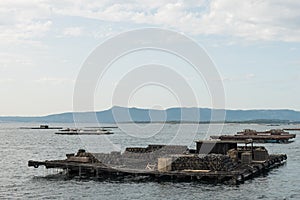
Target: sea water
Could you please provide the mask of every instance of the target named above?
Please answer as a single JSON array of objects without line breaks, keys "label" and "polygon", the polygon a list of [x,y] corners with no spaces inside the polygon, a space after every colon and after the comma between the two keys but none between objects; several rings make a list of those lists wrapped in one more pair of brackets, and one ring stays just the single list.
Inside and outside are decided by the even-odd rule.
[{"label": "sea water", "polygon": [[[300,199],[300,132],[293,132],[298,135],[291,144],[261,144],[267,147],[270,153],[285,153],[288,157],[287,163],[281,167],[274,169],[268,173],[248,181],[238,186],[219,184],[215,185],[193,182],[148,182],[144,181],[140,182],[130,180],[126,181],[103,181],[68,179],[58,170],[41,167],[37,169],[27,167],[28,160],[40,160],[65,159],[65,153],[76,153],[78,149],[83,148],[93,152],[109,152],[113,150],[123,151],[128,146],[146,146],[150,144],[183,144],[195,149],[194,141],[200,139],[206,139],[215,132],[208,133],[209,124],[121,124],[119,129],[113,129],[114,134],[105,136],[101,135],[80,136],[72,135],[55,135],[56,130],[42,130],[18,129],[22,126],[39,126],[39,124],[22,123],[0,123],[0,156],[1,160],[0,179],[0,199],[81,199],[181,199],[296,199]],[[273,128],[294,127],[290,125],[274,127],[265,125],[249,124],[225,124],[222,131],[226,134],[232,134],[247,128],[259,130],[267,130]],[[50,124],[51,126],[74,127],[74,124]],[[95,126],[87,124],[81,126]],[[143,127],[137,130],[136,126]]]}]

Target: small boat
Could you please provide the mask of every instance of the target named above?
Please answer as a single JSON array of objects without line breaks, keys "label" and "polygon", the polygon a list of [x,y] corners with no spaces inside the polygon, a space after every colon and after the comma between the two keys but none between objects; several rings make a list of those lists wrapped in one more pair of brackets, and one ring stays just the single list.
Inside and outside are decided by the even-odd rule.
[{"label": "small boat", "polygon": [[62,129],[55,133],[55,134],[66,135],[107,135],[112,134],[114,133],[110,130],[102,128],[96,129],[85,129],[69,128],[65,128],[67,129]]},{"label": "small boat", "polygon": [[251,139],[255,142],[266,143],[288,143],[290,139],[296,138],[296,134],[290,134],[281,129],[274,129],[266,131],[259,131],[248,129],[243,130],[245,131],[238,132],[234,135],[211,136],[212,139],[229,140],[234,140],[234,141],[238,140],[242,140]]}]

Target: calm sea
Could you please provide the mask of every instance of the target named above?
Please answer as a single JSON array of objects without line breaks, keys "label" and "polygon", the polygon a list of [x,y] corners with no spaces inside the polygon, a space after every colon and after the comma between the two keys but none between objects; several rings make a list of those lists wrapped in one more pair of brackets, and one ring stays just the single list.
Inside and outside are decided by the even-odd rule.
[{"label": "calm sea", "polygon": [[[194,140],[208,138],[208,125],[201,125],[195,129],[195,125],[189,124],[180,125],[176,124],[167,124],[161,128],[161,124],[139,124],[140,130],[131,124],[122,124],[120,129],[114,129],[115,134],[107,136],[81,136],[55,135],[55,130],[32,130],[18,129],[22,126],[38,126],[40,124],[0,123],[0,155],[1,159],[0,182],[0,199],[111,199],[181,199],[261,199],[300,199],[300,132],[295,132],[298,136],[293,143],[285,144],[265,144],[270,153],[287,153],[288,161],[284,166],[274,169],[266,175],[248,181],[238,186],[205,184],[201,183],[143,182],[125,181],[121,182],[103,181],[92,181],[74,179],[68,180],[64,176],[58,175],[56,170],[47,170],[42,167],[37,169],[26,167],[29,159],[38,160],[64,159],[66,153],[76,153],[80,147],[95,152],[108,152],[114,150],[122,150],[127,146],[145,146],[149,144],[184,144],[194,148]],[[259,130],[265,130],[275,128],[282,128],[282,126],[273,127],[265,125],[226,124],[223,128],[223,133],[233,133],[248,128]],[[75,124],[51,124],[52,126],[73,127]],[[89,124],[81,126],[94,126]]]}]

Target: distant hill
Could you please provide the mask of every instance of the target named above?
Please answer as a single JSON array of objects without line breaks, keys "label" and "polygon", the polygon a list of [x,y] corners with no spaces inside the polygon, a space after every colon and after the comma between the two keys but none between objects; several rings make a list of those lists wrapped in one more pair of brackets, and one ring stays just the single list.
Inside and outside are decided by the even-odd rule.
[{"label": "distant hill", "polygon": [[[211,117],[212,109],[206,108],[172,108],[165,110],[146,109],[117,107],[117,106],[107,110],[96,112],[64,113],[45,116],[37,117],[0,117],[0,122],[27,122],[54,123],[58,122],[62,123],[73,122],[75,117],[76,121],[85,122],[96,122],[95,119],[102,123],[129,122],[133,121],[136,122],[165,122],[163,121],[172,122],[207,122],[211,121]],[[226,116],[225,120],[228,122],[254,122],[258,123],[260,122],[264,123],[291,122],[300,122],[300,112],[292,110],[225,110]],[[224,110],[213,110],[218,116],[213,121],[219,121],[222,119],[218,115],[223,112]]]}]

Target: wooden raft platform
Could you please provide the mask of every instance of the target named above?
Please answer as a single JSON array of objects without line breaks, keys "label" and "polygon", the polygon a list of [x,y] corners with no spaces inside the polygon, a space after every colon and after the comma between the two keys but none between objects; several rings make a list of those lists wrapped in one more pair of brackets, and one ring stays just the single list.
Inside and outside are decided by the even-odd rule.
[{"label": "wooden raft platform", "polygon": [[48,125],[41,125],[38,127],[20,127],[20,129],[62,129],[62,127],[52,127]]},{"label": "wooden raft platform", "polygon": [[41,161],[34,161],[32,160],[28,161],[28,166],[37,168],[40,166],[44,166],[47,168],[53,168],[64,169],[69,177],[94,178],[101,180],[104,179],[121,180],[130,177],[141,177],[145,180],[164,181],[196,181],[214,183],[222,183],[239,184],[244,182],[244,181],[260,175],[270,170],[283,164],[288,157],[284,154],[278,155],[269,155],[269,159],[265,161],[256,161],[249,164],[238,165],[233,171],[222,171],[200,170],[188,170],[168,171],[164,172],[156,170],[146,169],[133,169],[118,167],[110,167],[98,162],[92,163],[85,163],[73,161],[63,160]]},{"label": "wooden raft platform", "polygon": [[71,128],[65,128],[67,129],[62,129],[57,132],[55,132],[55,134],[64,135],[110,135],[114,133],[111,130],[102,128],[96,128],[98,129],[92,128],[85,129]]},{"label": "wooden raft platform", "polygon": [[285,128],[282,130],[295,131],[300,131],[300,128]]},{"label": "wooden raft platform", "polygon": [[248,129],[244,129],[246,130],[236,133],[238,134],[232,135],[225,135],[215,136],[211,136],[212,139],[217,139],[225,141],[227,140],[236,141],[241,141],[249,139],[253,140],[253,142],[258,143],[288,143],[293,141],[288,141],[296,137],[296,134],[291,134],[288,132],[283,131],[288,129],[281,130],[283,129],[274,129],[267,131],[259,131]]}]

